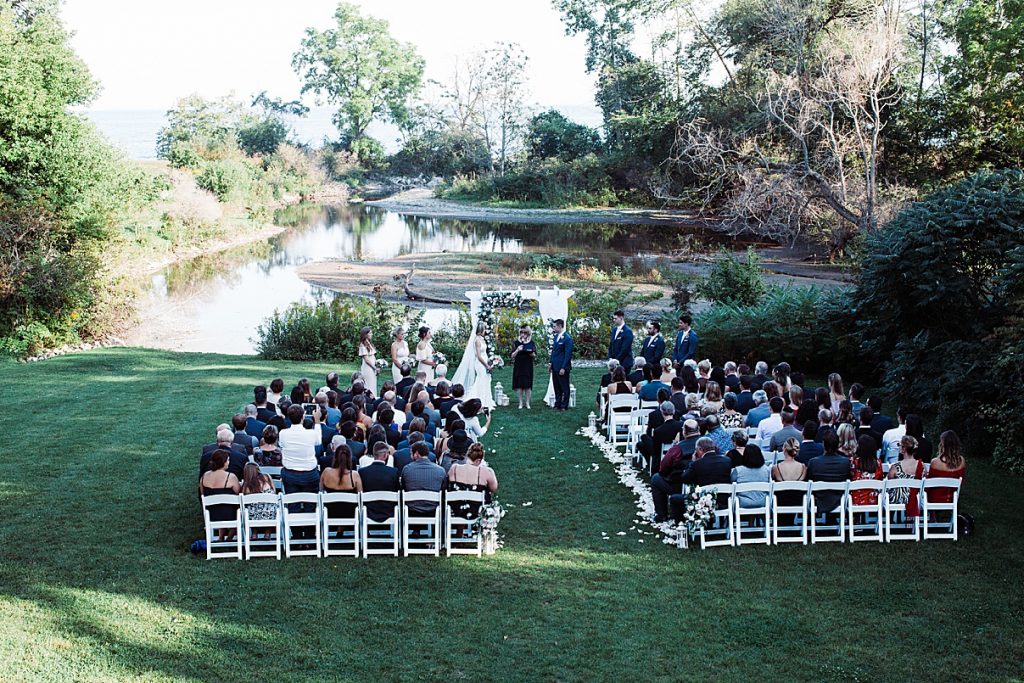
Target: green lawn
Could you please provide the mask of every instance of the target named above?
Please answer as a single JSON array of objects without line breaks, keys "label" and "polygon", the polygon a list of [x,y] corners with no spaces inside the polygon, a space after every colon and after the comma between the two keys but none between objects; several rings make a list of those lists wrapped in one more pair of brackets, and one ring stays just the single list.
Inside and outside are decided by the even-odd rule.
[{"label": "green lawn", "polygon": [[[1020,480],[972,458],[962,506],[977,517],[977,536],[960,542],[726,548],[680,551],[631,530],[635,503],[594,448],[572,432],[585,420],[589,405],[570,412],[500,410],[488,443],[509,514],[502,523],[506,546],[494,557],[252,560],[207,562],[190,556],[187,546],[202,533],[194,483],[199,446],[212,438],[213,427],[243,405],[253,385],[272,378],[322,377],[326,365],[264,362],[253,358],[119,349],[98,351],[26,365],[0,361],[5,445],[0,463],[0,681],[156,680],[241,681],[266,680],[666,681],[689,680],[1019,680],[1024,659],[1024,543],[1021,539]],[[581,398],[591,396],[599,371],[574,374]]]}]

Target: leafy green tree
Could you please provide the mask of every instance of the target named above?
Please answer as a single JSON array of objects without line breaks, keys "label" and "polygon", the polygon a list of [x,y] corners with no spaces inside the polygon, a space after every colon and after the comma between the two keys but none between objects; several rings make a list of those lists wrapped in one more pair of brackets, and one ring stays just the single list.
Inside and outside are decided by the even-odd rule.
[{"label": "leafy green tree", "polygon": [[351,143],[363,137],[368,126],[375,119],[391,122],[403,129],[410,125],[410,102],[422,86],[424,62],[411,44],[399,42],[390,35],[386,21],[362,15],[356,6],[342,1],[335,12],[337,27],[321,31],[309,27],[299,49],[293,56],[292,66],[303,80],[302,94],[310,92],[339,108],[332,119],[346,141]]},{"label": "leafy green tree", "polygon": [[548,110],[533,117],[529,122],[526,135],[527,156],[531,159],[544,159],[556,157],[566,160],[573,160],[588,154],[600,152],[601,140],[597,131],[587,126],[575,123],[556,110]]},{"label": "leafy green tree", "polygon": [[429,130],[421,134],[411,136],[391,161],[391,170],[406,175],[421,175],[438,176],[445,178],[474,175],[486,172],[490,166],[490,156],[485,140],[466,130]]},{"label": "leafy green tree", "polygon": [[207,100],[196,93],[177,100],[177,105],[166,113],[167,123],[157,134],[157,156],[167,159],[175,166],[196,166],[195,159],[223,156],[238,147],[236,135],[243,110],[241,105],[229,96],[214,100]]}]

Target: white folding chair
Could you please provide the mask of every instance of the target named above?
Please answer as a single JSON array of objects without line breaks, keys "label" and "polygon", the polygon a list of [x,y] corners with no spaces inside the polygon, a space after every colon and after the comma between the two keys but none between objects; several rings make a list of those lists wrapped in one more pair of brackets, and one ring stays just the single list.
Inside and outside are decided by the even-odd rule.
[{"label": "white folding chair", "polygon": [[598,396],[598,413],[599,419],[604,420],[607,413],[608,394],[607,387],[601,387]]},{"label": "white folding chair", "polygon": [[883,502],[885,541],[889,542],[896,540],[905,540],[920,541],[920,517],[907,517],[906,512],[907,504],[893,502],[891,494],[904,489],[909,497],[920,492],[922,482],[918,479],[887,479],[885,483],[885,495]]},{"label": "white folding chair", "polygon": [[[360,515],[361,519],[361,528],[360,532],[363,556],[367,558],[371,555],[384,555],[399,556],[400,529],[400,493],[388,491],[363,492],[361,499]],[[379,522],[368,515],[368,503],[390,503],[391,514]]]},{"label": "white folding chair", "polygon": [[656,401],[648,401],[640,400],[639,405],[639,409],[649,415],[651,411],[659,407],[660,404]]},{"label": "white folding chair", "polygon": [[[809,525],[808,502],[809,483],[804,481],[780,481],[773,484],[771,493],[772,535],[774,544],[790,542],[799,542],[805,545],[808,543],[808,529]],[[801,493],[800,503],[796,505],[780,505],[779,500],[779,494],[794,493]],[[793,524],[779,525],[779,515],[793,515]],[[797,535],[790,535],[790,532],[797,532]],[[787,532],[785,536],[781,532]]]},{"label": "white folding chair", "polygon": [[[736,483],[733,490],[734,509],[733,514],[736,545],[753,544],[770,544],[770,520],[771,482]],[[762,505],[754,507],[741,507],[743,493],[764,493]],[[743,533],[745,529],[749,534],[745,537]],[[744,518],[750,518],[745,523]]]},{"label": "white folding chair", "polygon": [[[322,514],[322,528],[321,533],[323,556],[345,556],[358,557],[360,550],[360,494],[353,492],[321,492]],[[331,504],[346,503],[355,507],[352,516],[342,517],[335,517],[330,514]]]},{"label": "white folding chair", "polygon": [[[733,502],[732,498],[735,484],[714,484],[696,488],[698,493],[708,492],[713,490],[717,492],[716,496],[718,504],[712,519],[712,525],[698,531],[702,548],[718,546],[731,546],[735,545],[733,513]],[[716,539],[710,537],[720,537]]]},{"label": "white folding chair", "polygon": [[[283,543],[286,557],[301,556],[319,556],[321,543],[320,498],[318,493],[304,492],[282,494]],[[303,529],[302,535],[298,534],[298,529]],[[307,534],[312,533],[312,538]]]},{"label": "white folding chair", "polygon": [[261,473],[270,476],[271,479],[275,487],[275,490],[279,493],[283,492],[283,483],[281,477],[281,467],[264,466],[260,466]]},{"label": "white folding chair", "polygon": [[606,423],[609,442],[615,446],[627,444],[632,410],[626,410],[616,411],[617,408],[634,408],[637,404],[637,396],[633,394],[613,394],[609,396],[607,411],[607,419]]},{"label": "white folding chair", "polygon": [[[223,558],[243,559],[243,532],[240,496],[232,494],[220,494],[209,496],[202,496],[201,501],[203,509],[206,544],[206,559]],[[234,506],[235,512],[233,519],[222,521],[211,521],[210,507],[220,505]],[[233,540],[215,540],[217,531],[235,531]]]},{"label": "white folding chair", "polygon": [[636,408],[630,414],[630,421],[627,439],[627,453],[633,456],[634,462],[637,461],[639,455],[638,448],[641,437],[646,431],[649,416],[649,412]]},{"label": "white folding chair", "polygon": [[[479,556],[482,554],[482,538],[479,527],[479,519],[460,516],[453,511],[453,506],[462,503],[476,503],[482,505],[485,499],[484,492],[480,491],[450,491],[445,494],[444,517],[444,535],[446,555],[461,554],[471,554]],[[461,534],[456,537],[455,532],[461,530]]]},{"label": "white folding chair", "polygon": [[[961,479],[955,478],[936,478],[924,479],[921,506],[923,522],[923,536],[925,540],[932,539],[946,539],[957,540],[958,534],[958,506],[961,484]],[[929,502],[927,495],[930,489],[952,489],[952,501],[948,503]],[[950,522],[933,521],[931,516],[947,512],[951,514]]]},{"label": "white folding chair", "polygon": [[[423,554],[439,556],[441,541],[441,492],[427,491],[405,491],[402,496],[402,535],[403,557],[412,554]],[[429,503],[433,505],[433,512],[418,511],[410,505],[414,503]],[[418,529],[421,533],[415,534]]]},{"label": "white folding chair", "polygon": [[[810,487],[810,543],[814,544],[818,542],[845,542],[846,538],[845,525],[845,510],[847,486],[848,482],[834,482],[812,481]],[[836,505],[830,510],[822,509],[819,505],[816,493],[838,493],[839,497]],[[828,524],[828,515],[835,515],[838,520],[835,524]],[[832,531],[832,534],[821,534],[821,531]]]},{"label": "white folding chair", "polygon": [[[849,482],[846,509],[848,518],[847,525],[850,542],[863,541],[875,541],[880,542],[884,541],[882,510],[885,484],[883,480],[868,479]],[[854,504],[854,493],[861,491],[870,491],[875,493],[875,504]],[[862,521],[857,523],[857,515],[861,515]]]},{"label": "white folding chair", "polygon": [[[275,493],[245,494],[241,498],[244,517],[244,537],[245,553],[247,560],[256,557],[274,557],[280,561],[282,546],[282,514],[279,494]],[[253,506],[258,504],[262,507],[272,505],[273,517],[270,519],[256,519],[252,518]]]}]

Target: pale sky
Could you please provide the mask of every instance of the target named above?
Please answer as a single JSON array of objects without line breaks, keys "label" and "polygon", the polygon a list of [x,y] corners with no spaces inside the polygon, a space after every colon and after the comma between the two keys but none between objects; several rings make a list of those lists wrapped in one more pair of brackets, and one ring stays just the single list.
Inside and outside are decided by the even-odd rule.
[{"label": "pale sky", "polygon": [[[90,109],[168,109],[179,97],[195,92],[210,98],[230,93],[245,101],[262,89],[287,100],[297,97],[301,84],[289,65],[306,27],[332,27],[336,0],[184,0],[64,0],[63,19],[74,35],[73,46],[102,85],[102,92]],[[427,77],[443,81],[449,77],[456,56],[485,48],[497,41],[518,42],[529,56],[530,86],[537,106],[593,106],[594,79],[584,72],[585,46],[582,36],[566,37],[561,19],[548,0],[375,0],[355,0],[364,12],[389,21],[393,37],[413,43],[426,61]]]}]

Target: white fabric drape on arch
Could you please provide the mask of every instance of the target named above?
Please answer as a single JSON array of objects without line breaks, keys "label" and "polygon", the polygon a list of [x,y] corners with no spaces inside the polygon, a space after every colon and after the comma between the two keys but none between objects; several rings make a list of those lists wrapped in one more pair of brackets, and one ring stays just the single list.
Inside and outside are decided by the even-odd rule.
[{"label": "white fabric drape on arch", "polygon": [[[515,290],[524,299],[533,299],[538,302],[539,314],[547,329],[551,321],[557,319],[568,320],[568,300],[575,294],[574,290],[563,290],[557,287],[551,289]],[[452,377],[452,383],[459,383],[468,389],[474,385],[476,379],[474,366],[476,334],[475,332],[482,298],[485,292],[481,290],[465,292],[465,295],[470,302],[471,332],[459,365]],[[552,378],[548,372],[548,385],[544,400],[549,406],[554,406],[554,390]]]}]

